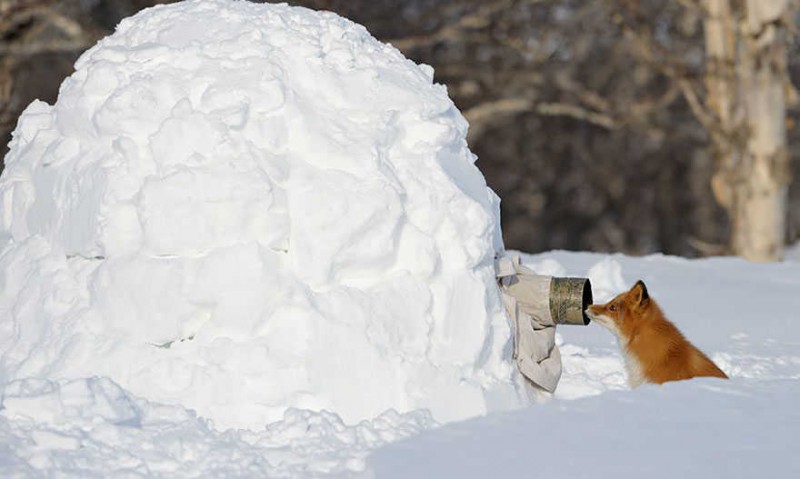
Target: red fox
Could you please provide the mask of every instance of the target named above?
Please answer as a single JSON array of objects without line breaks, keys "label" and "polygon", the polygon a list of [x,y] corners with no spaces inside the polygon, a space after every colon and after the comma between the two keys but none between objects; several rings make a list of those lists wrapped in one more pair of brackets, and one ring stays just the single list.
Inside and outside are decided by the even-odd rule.
[{"label": "red fox", "polygon": [[586,312],[588,317],[608,329],[617,336],[624,358],[630,387],[634,388],[646,382],[661,384],[665,382],[681,380],[704,376],[728,379],[727,375],[702,352],[688,341],[673,323],[667,320],[660,308],[649,295],[645,284],[640,280],[628,291],[620,294],[606,304],[589,306]]}]

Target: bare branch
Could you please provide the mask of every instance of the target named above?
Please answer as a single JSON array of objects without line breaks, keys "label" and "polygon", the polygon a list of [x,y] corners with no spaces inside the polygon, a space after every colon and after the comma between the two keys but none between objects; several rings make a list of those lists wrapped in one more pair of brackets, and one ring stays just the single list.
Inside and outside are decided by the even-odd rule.
[{"label": "bare branch", "polygon": [[677,2],[689,10],[697,12],[706,17],[709,13],[708,10],[701,0],[677,0]]},{"label": "bare branch", "polygon": [[681,94],[679,88],[675,83],[671,83],[669,88],[662,94],[656,98],[652,99],[645,99],[637,102],[628,108],[629,114],[626,123],[634,119],[645,117],[654,111],[662,109],[673,103]]},{"label": "bare branch", "polygon": [[533,104],[530,100],[522,98],[510,98],[484,102],[463,112],[464,116],[471,124],[484,122],[491,118],[501,115],[509,115],[531,110]]},{"label": "bare branch", "polygon": [[510,6],[514,0],[500,0],[481,6],[477,11],[463,16],[454,23],[445,25],[438,30],[430,33],[407,37],[387,40],[387,42],[391,44],[400,50],[405,51],[414,48],[429,46],[445,41],[456,40],[463,36],[465,31],[482,28],[490,23],[490,17],[496,13]]},{"label": "bare branch", "polygon": [[525,98],[507,98],[482,103],[467,110],[463,113],[470,125],[469,137],[473,139],[481,135],[488,124],[499,117],[518,114],[525,112],[535,112],[544,116],[554,116],[567,117],[586,122],[610,130],[616,129],[620,126],[619,122],[609,115],[589,110],[579,105],[557,102],[543,102],[535,104],[530,100]]},{"label": "bare branch", "polygon": [[[38,3],[32,3],[18,5],[16,10],[10,7],[3,10],[4,15],[0,22],[0,32],[5,32],[16,26],[35,19],[40,21],[25,32],[25,37],[13,42],[0,42],[0,54],[6,56],[28,56],[48,52],[65,52],[85,49],[93,44],[96,39],[87,33],[83,27],[76,21],[58,12],[54,9]],[[67,39],[56,39],[38,40],[45,26],[53,27],[64,35]]]},{"label": "bare branch", "polygon": [[689,237],[687,241],[692,248],[705,257],[729,255],[731,251],[728,245],[708,242],[695,237]]},{"label": "bare branch", "polygon": [[694,116],[709,134],[716,137],[720,141],[728,137],[717,115],[701,99],[702,95],[697,92],[698,82],[688,74],[685,64],[663,48],[649,35],[638,30],[628,23],[620,22],[624,34],[630,38],[633,49],[640,59],[674,82],[678,87]]},{"label": "bare branch", "polygon": [[577,96],[580,101],[594,109],[605,112],[612,110],[611,103],[596,92],[590,90],[568,76],[564,75],[558,75],[556,78],[556,83],[563,91],[571,93]]},{"label": "bare branch", "polygon": [[84,50],[94,44],[94,39],[80,39],[82,40],[60,41],[46,41],[21,44],[0,44],[0,55],[19,56],[30,56],[43,53],[64,52],[71,52]]},{"label": "bare branch", "polygon": [[612,130],[619,127],[619,123],[609,115],[588,110],[577,105],[562,103],[540,103],[535,108],[536,112],[542,115],[549,116],[560,116],[569,117],[596,125],[606,129]]},{"label": "bare branch", "polygon": [[41,17],[62,32],[69,38],[74,39],[84,36],[85,32],[83,27],[79,23],[64,15],[63,15],[52,9],[46,8],[36,8],[32,13]]},{"label": "bare branch", "polygon": [[531,109],[532,105],[530,100],[523,98],[508,98],[485,102],[464,111],[463,114],[470,126],[468,133],[468,139],[473,140],[481,135],[489,123],[497,117],[517,114]]},{"label": "bare branch", "polygon": [[707,131],[711,134],[720,130],[720,123],[714,114],[709,112],[703,104],[691,82],[682,78],[676,78],[677,83],[692,112],[696,118]]}]

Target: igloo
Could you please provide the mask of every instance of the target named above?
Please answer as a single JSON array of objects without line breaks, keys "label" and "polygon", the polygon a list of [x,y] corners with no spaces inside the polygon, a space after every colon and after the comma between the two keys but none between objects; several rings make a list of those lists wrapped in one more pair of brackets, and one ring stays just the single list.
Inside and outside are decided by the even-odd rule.
[{"label": "igloo", "polygon": [[121,23],[116,31],[81,56],[53,106],[36,100],[25,110],[15,131],[0,182],[0,366],[0,380],[106,376],[148,400],[185,405],[222,427],[256,428],[277,419],[290,407],[334,411],[350,423],[391,410],[429,408],[437,420],[450,421],[521,404],[524,394],[510,356],[511,332],[496,286],[492,259],[502,249],[497,198],[486,184],[465,141],[467,125],[442,86],[432,83],[432,69],[404,58],[397,50],[372,38],[364,28],[334,14],[287,6],[216,0],[197,0],[147,9]]}]

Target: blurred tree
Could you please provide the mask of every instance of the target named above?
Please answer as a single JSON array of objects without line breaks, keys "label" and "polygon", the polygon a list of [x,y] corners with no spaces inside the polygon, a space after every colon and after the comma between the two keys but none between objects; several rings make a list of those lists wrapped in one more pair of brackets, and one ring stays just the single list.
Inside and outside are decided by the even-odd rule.
[{"label": "blurred tree", "polygon": [[788,184],[791,180],[786,130],[786,92],[796,95],[788,77],[787,62],[787,47],[797,5],[787,0],[750,0],[734,3],[729,0],[704,0],[706,40],[706,51],[709,64],[707,77],[708,107],[710,111],[700,114],[705,127],[711,131],[717,160],[717,171],[711,181],[715,197],[730,215],[732,227],[730,243],[733,252],[751,260],[774,261],[782,256],[786,230]]},{"label": "blurred tree", "polygon": [[701,78],[692,73],[693,68],[680,53],[657,41],[651,23],[638,1],[620,2],[625,10],[621,22],[626,32],[638,45],[637,53],[641,59],[659,67],[660,71],[677,85],[698,121],[708,133],[716,165],[711,184],[715,199],[727,211],[731,226],[728,250],[749,260],[770,261],[780,259],[785,242],[790,164],[787,142],[787,93],[796,100],[797,95],[789,79],[787,52],[797,10],[796,2],[785,0],[680,0],[681,6],[702,19],[705,32],[705,75]]},{"label": "blurred tree", "polygon": [[668,59],[643,55],[632,26],[648,28],[646,35],[659,55],[667,53],[682,61],[683,76],[703,78],[703,39],[700,19],[675,1],[654,0],[637,2],[547,0],[448,2],[453,18],[438,14],[439,25],[418,33],[413,22],[402,37],[388,40],[413,58],[435,65],[438,80],[446,83],[471,125],[469,141],[490,184],[503,199],[503,227],[507,246],[528,250],[561,248],[642,253],[662,251],[686,255],[722,251],[707,245],[723,242],[727,233],[723,212],[715,203],[708,184],[714,166],[705,147],[709,138],[695,120],[679,86],[663,69]]},{"label": "blurred tree", "polygon": [[[413,60],[435,66],[437,81],[446,85],[452,98],[470,122],[469,142],[490,185],[502,198],[503,231],[507,247],[534,252],[553,248],[640,253],[663,252],[688,256],[726,253],[732,224],[712,193],[711,179],[723,166],[717,137],[723,127],[708,127],[719,119],[711,81],[719,67],[707,68],[705,53],[706,0],[292,0],[293,4],[334,11],[366,26],[376,37],[392,43]],[[0,132],[6,139],[18,114],[35,96],[53,103],[58,86],[81,50],[109,32],[120,19],[160,0],[0,0]],[[800,189],[794,183],[789,189],[788,225],[790,239],[800,237]],[[795,38],[782,24],[773,26],[795,48],[789,48],[785,71],[796,79],[800,76],[800,53]],[[788,130],[788,165],[800,172],[800,131],[796,128]],[[793,95],[787,95],[787,122],[796,122],[798,107]],[[45,11],[50,10],[81,28],[64,29]],[[744,0],[735,1],[734,19],[742,19]]]}]

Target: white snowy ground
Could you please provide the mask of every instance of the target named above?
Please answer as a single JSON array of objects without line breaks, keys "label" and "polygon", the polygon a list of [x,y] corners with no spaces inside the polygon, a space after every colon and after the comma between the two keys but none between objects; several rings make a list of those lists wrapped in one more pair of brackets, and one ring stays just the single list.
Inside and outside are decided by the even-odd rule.
[{"label": "white snowy ground", "polygon": [[487,477],[662,478],[800,477],[800,413],[795,406],[800,394],[800,263],[757,265],[734,259],[687,260],[662,256],[635,258],[582,253],[554,252],[525,258],[532,264],[555,274],[590,275],[599,302],[642,278],[654,297],[693,343],[708,353],[733,378],[729,381],[706,379],[626,390],[620,357],[611,336],[597,326],[561,328],[564,373],[555,400],[519,411],[492,415],[427,431],[410,439],[383,447],[368,459],[369,468],[379,478],[483,478]]},{"label": "white snowy ground", "polygon": [[707,379],[627,390],[620,358],[611,335],[597,326],[560,328],[565,371],[555,399],[531,407],[437,427],[425,410],[402,414],[391,412],[357,425],[346,425],[334,414],[293,410],[261,432],[218,431],[184,407],[158,405],[133,396],[103,377],[60,384],[45,382],[15,382],[5,388],[0,416],[0,477],[353,477],[410,478],[633,477],[662,478],[800,477],[797,434],[800,429],[800,412],[795,408],[800,389],[800,262],[757,265],[734,259],[687,260],[661,256],[635,258],[584,253],[553,252],[524,258],[542,273],[590,276],[599,302],[641,278],[670,317],[696,345],[707,352],[733,379],[729,381]]}]

